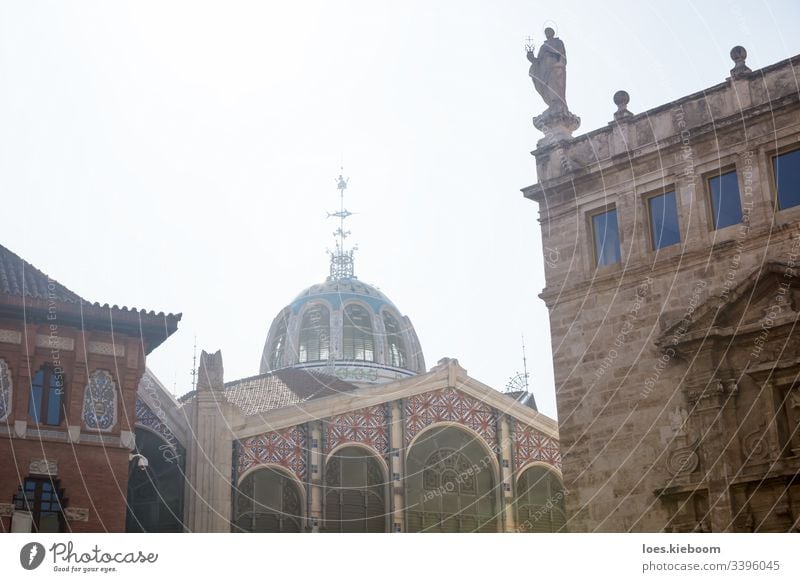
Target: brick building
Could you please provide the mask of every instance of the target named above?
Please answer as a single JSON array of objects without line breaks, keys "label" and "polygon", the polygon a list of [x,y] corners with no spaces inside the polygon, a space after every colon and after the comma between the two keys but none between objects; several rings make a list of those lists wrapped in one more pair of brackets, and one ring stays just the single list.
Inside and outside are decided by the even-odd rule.
[{"label": "brick building", "polygon": [[572,138],[577,118],[564,110],[533,119],[546,133],[534,152],[539,183],[523,189],[524,196],[538,203],[546,268],[546,286],[540,295],[549,309],[569,531],[798,531],[800,525],[800,337],[797,332],[800,292],[800,100],[797,71],[800,58],[793,57],[751,72],[744,49],[738,46],[730,52],[735,65],[726,81],[637,115],[628,110],[629,95],[621,91],[613,97],[618,109],[609,125]]},{"label": "brick building", "polygon": [[128,479],[132,466],[130,454],[134,444],[136,392],[145,368],[145,357],[175,331],[181,315],[167,315],[88,302],[0,245],[0,531],[125,531]]}]

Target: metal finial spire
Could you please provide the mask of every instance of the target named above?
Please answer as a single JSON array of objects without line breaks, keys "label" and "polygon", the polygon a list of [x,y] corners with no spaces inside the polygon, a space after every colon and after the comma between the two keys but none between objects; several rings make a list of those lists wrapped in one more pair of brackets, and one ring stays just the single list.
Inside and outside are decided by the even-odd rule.
[{"label": "metal finial spire", "polygon": [[518,373],[510,378],[506,386],[507,392],[511,392],[522,391],[529,392],[529,382],[528,384],[529,374],[527,368],[527,362],[524,338],[522,334],[523,373]]},{"label": "metal finial spire", "polygon": [[341,172],[336,181],[340,196],[340,208],[338,212],[332,213],[328,213],[328,217],[339,218],[339,226],[333,234],[336,238],[336,242],[335,251],[329,252],[331,260],[329,280],[335,280],[355,277],[354,272],[354,265],[353,254],[357,247],[355,246],[347,251],[345,248],[345,239],[350,235],[350,231],[344,229],[344,220],[353,214],[344,207],[344,192],[347,188],[349,178],[344,178]]}]

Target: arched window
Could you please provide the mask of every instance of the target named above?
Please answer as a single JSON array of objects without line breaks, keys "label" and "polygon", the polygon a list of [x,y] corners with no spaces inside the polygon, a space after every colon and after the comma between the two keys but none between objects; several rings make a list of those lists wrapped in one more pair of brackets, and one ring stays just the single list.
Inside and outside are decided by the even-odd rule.
[{"label": "arched window", "polygon": [[59,369],[48,364],[39,369],[32,379],[28,411],[31,421],[36,424],[59,425],[63,417],[64,399],[65,388],[63,375]]},{"label": "arched window", "polygon": [[325,530],[331,532],[365,532],[374,533],[386,531],[385,486],[385,479],[378,461],[368,452],[356,447],[346,447],[341,449],[328,460],[326,468],[325,497]]},{"label": "arched window", "polygon": [[91,374],[84,394],[83,417],[86,426],[91,429],[108,430],[114,426],[116,422],[117,394],[116,386],[110,373],[104,370],[97,370]]},{"label": "arched window", "polygon": [[564,529],[566,522],[564,503],[564,491],[560,480],[552,471],[540,466],[534,466],[525,470],[517,482],[517,496],[515,502],[517,510],[517,525],[520,532],[556,532]]},{"label": "arched window", "polygon": [[4,359],[0,359],[0,421],[5,420],[11,412],[12,399],[13,395],[13,388],[10,370],[7,363]]},{"label": "arched window", "polygon": [[133,458],[129,467],[126,525],[126,532],[157,532],[166,533],[183,531],[183,494],[185,485],[184,472],[184,455],[180,446],[174,447],[147,429],[136,428],[136,453],[144,456],[148,461],[146,468],[140,468],[138,456]]},{"label": "arched window", "polygon": [[407,483],[408,499],[418,500],[408,511],[408,532],[497,532],[497,493],[495,489],[494,468],[489,451],[472,436],[458,429],[448,427],[431,430],[422,435],[410,450],[407,463]]},{"label": "arched window", "polygon": [[296,484],[288,477],[271,467],[257,470],[245,477],[235,493],[235,509],[234,532],[300,532],[302,521],[301,497]]},{"label": "arched window", "polygon": [[325,306],[317,305],[308,309],[303,316],[300,332],[298,362],[306,362],[328,360],[330,352],[330,312]]},{"label": "arched window", "polygon": [[384,311],[383,317],[384,327],[386,332],[388,351],[388,364],[394,367],[407,368],[407,353],[405,348],[405,344],[401,336],[401,328],[396,318],[389,311]]},{"label": "arched window", "polygon": [[19,488],[13,500],[15,510],[29,512],[32,517],[33,532],[50,533],[64,532],[63,501],[63,490],[60,489],[58,480],[53,480],[47,477],[39,478],[28,477]]},{"label": "arched window", "polygon": [[287,333],[287,313],[284,311],[278,316],[273,343],[270,350],[269,361],[270,370],[276,370],[281,368],[283,364],[283,352],[285,348]]},{"label": "arched window", "polygon": [[343,358],[349,360],[375,361],[374,343],[370,313],[360,305],[351,304],[344,309],[343,342]]}]

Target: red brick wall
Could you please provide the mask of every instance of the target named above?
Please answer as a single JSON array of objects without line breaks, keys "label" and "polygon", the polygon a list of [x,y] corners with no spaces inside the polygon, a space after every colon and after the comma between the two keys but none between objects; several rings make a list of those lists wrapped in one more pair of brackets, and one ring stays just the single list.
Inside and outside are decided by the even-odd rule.
[{"label": "red brick wall", "polygon": [[[97,445],[80,444],[75,446],[66,443],[40,442],[36,440],[27,440],[0,438],[0,497],[5,503],[11,501],[20,483],[27,475],[31,459],[41,459],[45,449],[47,460],[58,462],[58,478],[67,500],[67,507],[89,508],[89,518],[87,522],[75,521],[67,522],[67,530],[77,532],[125,532],[126,501],[128,470],[128,451],[118,447],[104,447]],[[2,517],[3,530],[9,531],[11,520]]]},{"label": "red brick wall", "polygon": [[[119,446],[120,431],[132,431],[135,424],[135,398],[137,386],[145,368],[141,339],[117,334],[112,338],[116,344],[125,346],[125,356],[119,357],[86,353],[84,347],[88,341],[112,342],[111,334],[59,327],[57,337],[74,339],[74,350],[60,350],[59,356],[66,382],[67,412],[59,427],[43,426],[46,430],[66,434],[68,425],[81,426],[81,442],[72,444],[60,439],[41,438],[30,432],[37,427],[28,420],[28,396],[31,376],[45,363],[52,362],[53,354],[50,347],[36,347],[36,334],[50,335],[50,325],[24,325],[19,321],[0,318],[0,329],[20,331],[23,335],[22,344],[0,343],[0,355],[9,365],[14,389],[12,411],[7,421],[1,423],[13,434],[15,420],[28,422],[28,436],[23,439],[0,435],[0,503],[10,503],[21,482],[28,476],[31,459],[46,459],[58,462],[58,478],[67,500],[67,507],[89,509],[89,522],[69,522],[67,528],[77,532],[124,531],[125,523],[129,451]],[[106,446],[88,441],[84,436],[98,434],[83,427],[82,412],[84,391],[89,374],[99,369],[111,372],[118,390],[117,422],[111,430],[102,434],[115,442]],[[0,518],[2,530],[9,531],[11,518]]]}]

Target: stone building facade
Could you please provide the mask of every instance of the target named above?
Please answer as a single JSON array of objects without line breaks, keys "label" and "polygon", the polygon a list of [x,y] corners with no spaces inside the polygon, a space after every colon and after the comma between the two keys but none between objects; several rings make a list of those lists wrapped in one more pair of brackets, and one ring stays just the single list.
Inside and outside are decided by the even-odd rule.
[{"label": "stone building facade", "polygon": [[799,531],[800,525],[800,337],[796,328],[800,311],[800,100],[797,72],[799,56],[751,72],[745,62],[746,52],[738,46],[730,53],[736,65],[724,82],[642,113],[631,114],[624,91],[613,96],[618,109],[609,125],[573,138],[542,142],[534,152],[539,182],[523,190],[524,196],[539,204],[547,284],[540,296],[549,308],[569,531]]}]

